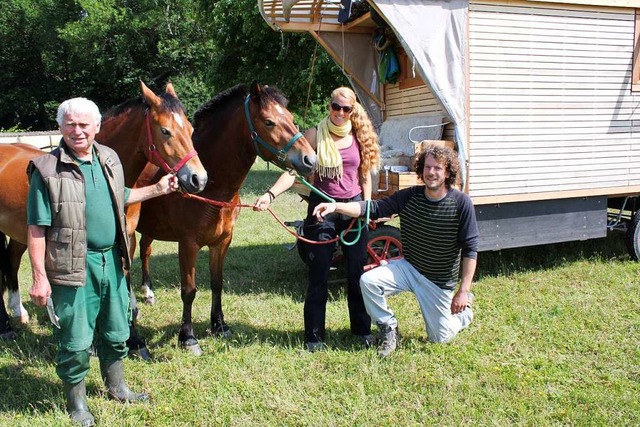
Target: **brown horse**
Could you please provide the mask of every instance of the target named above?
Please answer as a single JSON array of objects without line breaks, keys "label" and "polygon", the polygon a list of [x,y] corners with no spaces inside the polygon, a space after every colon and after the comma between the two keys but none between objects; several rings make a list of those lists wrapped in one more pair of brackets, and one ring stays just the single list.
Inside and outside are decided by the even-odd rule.
[{"label": "brown horse", "polygon": [[[127,186],[133,186],[146,164],[150,161],[176,173],[182,188],[188,192],[197,192],[203,189],[207,180],[207,173],[195,152],[191,137],[193,129],[187,118],[171,84],[167,85],[166,92],[158,97],[141,82],[142,97],[122,104],[105,114],[97,140],[117,151],[123,165]],[[45,153],[26,144],[0,144],[0,241],[0,292],[1,298],[5,288],[9,289],[9,299],[14,316],[20,316],[23,322],[28,321],[28,315],[20,303],[18,283],[18,268],[27,243],[26,204],[28,189],[26,170],[29,161]],[[11,328],[4,301],[0,299],[0,338],[11,338],[16,335]],[[6,240],[7,235],[9,239],[8,246]]]},{"label": "brown horse", "polygon": [[[199,109],[194,118],[195,127],[194,144],[204,164],[210,175],[210,179],[200,196],[208,199],[233,205],[240,203],[239,190],[255,160],[257,155],[283,168],[292,169],[303,175],[307,175],[314,169],[316,162],[315,152],[294,124],[292,114],[286,109],[287,101],[283,95],[274,88],[254,84],[250,87],[239,85],[227,90]],[[221,207],[173,194],[165,197],[143,202],[138,229],[141,234],[140,247],[144,285],[151,288],[151,281],[149,277],[149,258],[153,239],[179,242],[179,260],[181,275],[181,296],[183,303],[182,323],[178,339],[181,346],[190,350],[197,355],[202,354],[192,326],[192,305],[196,295],[195,274],[197,252],[204,246],[209,246],[210,283],[212,294],[211,329],[214,334],[230,335],[230,331],[224,320],[221,298],[223,278],[223,263],[232,238],[233,227],[240,211],[238,207]],[[154,171],[148,170],[140,177],[150,177]],[[158,180],[162,174],[157,174],[147,182]]]}]

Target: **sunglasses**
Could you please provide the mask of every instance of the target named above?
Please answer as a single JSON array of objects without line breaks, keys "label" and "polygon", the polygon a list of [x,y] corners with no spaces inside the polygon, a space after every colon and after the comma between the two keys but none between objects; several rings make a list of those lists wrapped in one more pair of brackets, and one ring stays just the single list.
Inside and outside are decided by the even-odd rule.
[{"label": "sunglasses", "polygon": [[337,103],[333,102],[330,105],[332,109],[333,110],[337,112],[341,110],[345,113],[348,114],[352,112],[353,108],[354,107],[348,106],[342,106]]}]

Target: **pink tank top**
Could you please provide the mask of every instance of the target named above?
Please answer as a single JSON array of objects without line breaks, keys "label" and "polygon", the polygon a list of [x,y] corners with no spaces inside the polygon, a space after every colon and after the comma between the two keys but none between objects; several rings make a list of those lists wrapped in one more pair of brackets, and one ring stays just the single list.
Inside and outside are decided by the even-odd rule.
[{"label": "pink tank top", "polygon": [[359,184],[358,171],[361,161],[360,157],[359,144],[354,135],[351,146],[339,150],[343,165],[343,174],[341,179],[322,178],[316,173],[314,179],[314,186],[320,190],[333,198],[344,199],[349,199],[354,197],[361,193],[361,188]]}]

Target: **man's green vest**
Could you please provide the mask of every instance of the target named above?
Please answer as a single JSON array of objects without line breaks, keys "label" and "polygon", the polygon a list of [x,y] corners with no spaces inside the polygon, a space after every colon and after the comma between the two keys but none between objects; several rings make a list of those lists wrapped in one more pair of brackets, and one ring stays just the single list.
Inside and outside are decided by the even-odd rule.
[{"label": "man's green vest", "polygon": [[[69,154],[65,145],[61,145],[50,153],[32,160],[27,171],[30,179],[34,166],[39,171],[48,190],[51,207],[52,222],[46,231],[45,269],[50,283],[54,285],[84,287],[86,280],[86,260],[87,246],[84,179],[78,166]],[[129,242],[126,232],[124,205],[124,172],[120,161],[115,151],[110,148],[94,142],[95,153],[107,180],[111,198],[116,206],[119,221],[116,221],[118,239],[125,269],[130,269]]]}]

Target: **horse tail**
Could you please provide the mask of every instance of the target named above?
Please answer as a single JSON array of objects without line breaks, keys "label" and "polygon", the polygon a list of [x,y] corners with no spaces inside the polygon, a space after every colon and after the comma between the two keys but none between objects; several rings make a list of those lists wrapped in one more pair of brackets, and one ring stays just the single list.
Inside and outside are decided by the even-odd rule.
[{"label": "horse tail", "polygon": [[11,263],[10,256],[8,248],[8,244],[6,235],[0,231],[0,298],[4,293],[5,289],[9,281],[9,275],[11,271]]}]

